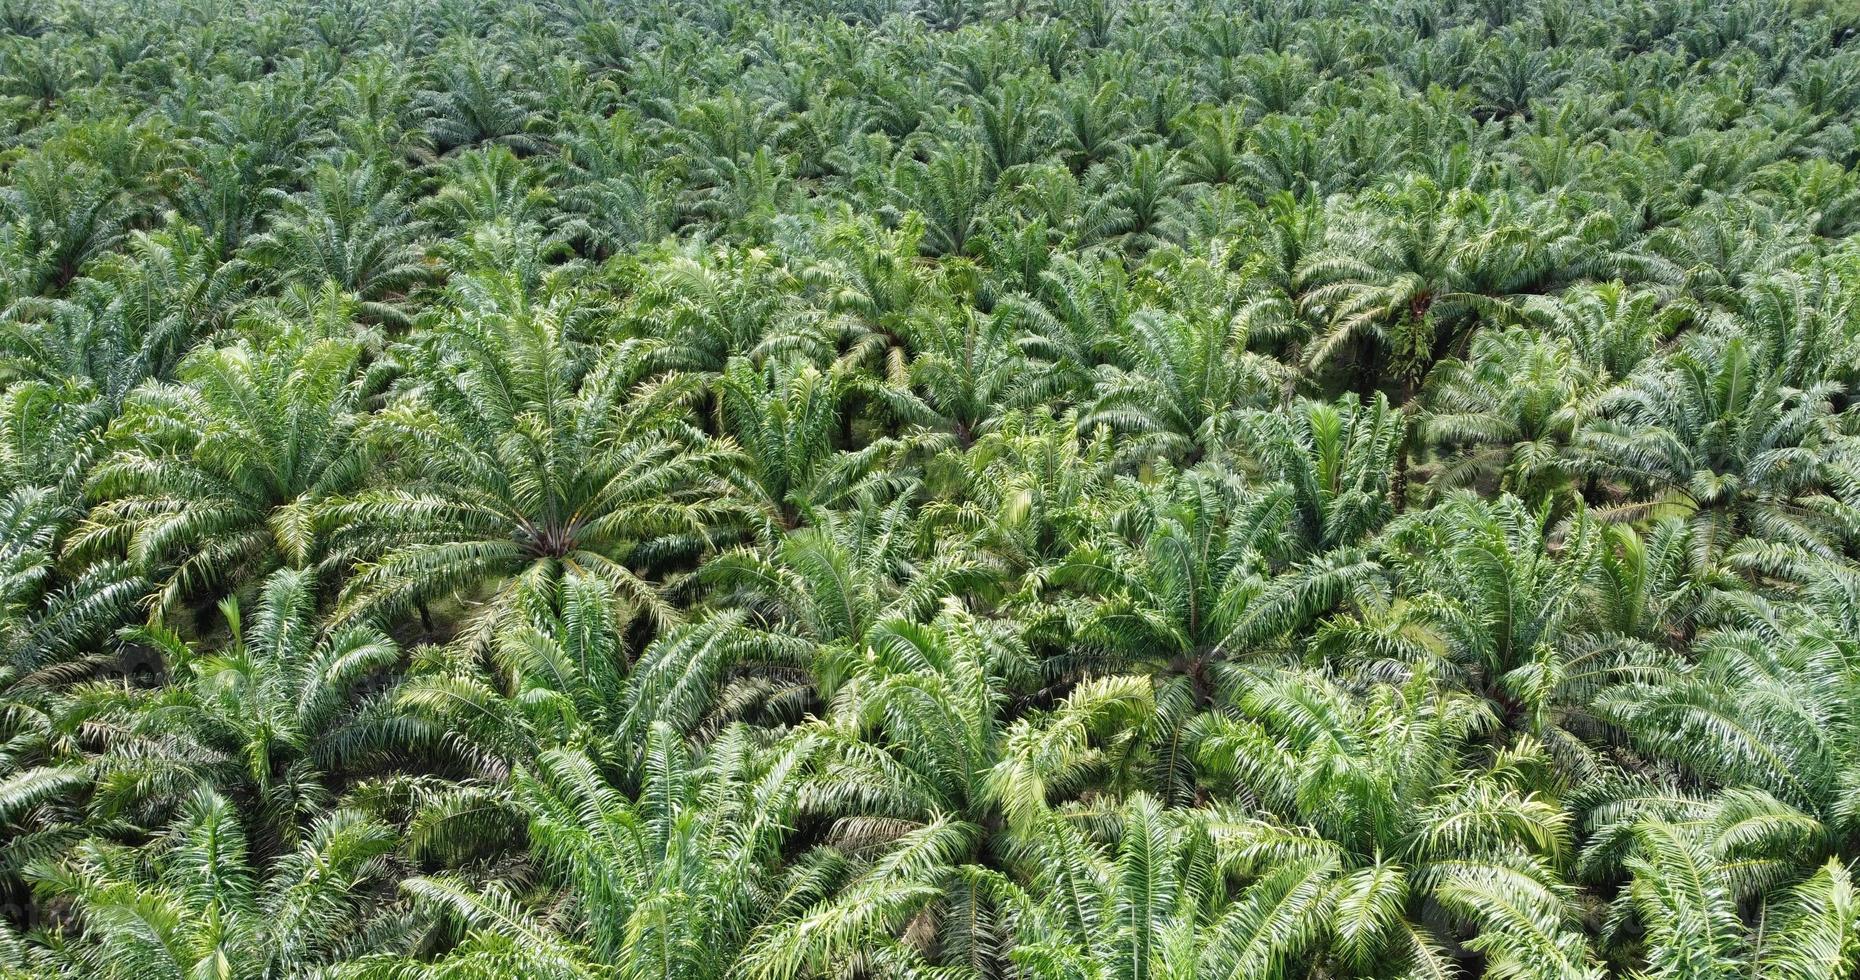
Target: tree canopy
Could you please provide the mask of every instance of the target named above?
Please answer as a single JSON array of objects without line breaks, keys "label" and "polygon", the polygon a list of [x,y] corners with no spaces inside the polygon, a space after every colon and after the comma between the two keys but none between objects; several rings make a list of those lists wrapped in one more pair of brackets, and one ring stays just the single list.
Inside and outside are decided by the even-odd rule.
[{"label": "tree canopy", "polygon": [[0,980],[1407,980],[1849,980],[1860,975],[1860,210],[1860,5],[1823,0],[0,0]]}]

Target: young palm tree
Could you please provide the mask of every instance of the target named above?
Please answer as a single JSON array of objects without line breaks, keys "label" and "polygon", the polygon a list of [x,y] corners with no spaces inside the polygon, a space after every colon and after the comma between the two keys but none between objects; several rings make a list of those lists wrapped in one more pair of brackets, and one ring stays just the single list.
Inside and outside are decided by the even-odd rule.
[{"label": "young palm tree", "polygon": [[1850,576],[1840,571],[1813,585],[1819,596],[1806,608],[1793,608],[1783,620],[1757,606],[1732,625],[1703,634],[1693,648],[1695,662],[1678,665],[1598,697],[1597,712],[1621,726],[1650,757],[1673,761],[1709,784],[1759,789],[1794,812],[1792,820],[1813,822],[1822,844],[1798,846],[1798,857],[1811,857],[1826,846],[1850,857],[1860,845],[1854,759],[1860,748],[1851,720],[1855,694],[1851,626],[1856,608]]},{"label": "young palm tree", "polygon": [[1269,494],[1279,507],[1280,535],[1270,546],[1276,576],[1249,594],[1245,608],[1235,611],[1222,646],[1233,651],[1269,642],[1305,627],[1343,603],[1369,608],[1379,604],[1381,567],[1363,547],[1395,514],[1401,449],[1406,431],[1405,418],[1380,395],[1367,406],[1347,394],[1335,404],[1303,401],[1286,412],[1253,412],[1243,419],[1242,455],[1249,458],[1249,469],[1270,484]]},{"label": "young palm tree", "polygon": [[428,650],[393,696],[399,711],[429,731],[445,733],[450,749],[471,766],[498,774],[548,748],[568,747],[608,763],[629,757],[633,747],[614,738],[626,719],[628,657],[622,643],[625,624],[616,610],[622,607],[607,580],[570,571],[551,594],[526,593],[518,597],[519,610],[499,624],[491,639],[488,663],[469,648]]},{"label": "young palm tree", "polygon": [[15,166],[5,192],[0,197],[0,254],[6,254],[8,271],[0,283],[0,301],[9,306],[21,300],[59,293],[93,260],[107,254],[122,240],[137,203],[101,168],[80,159],[63,159],[51,152],[39,152]]},{"label": "young palm tree", "polygon": [[87,275],[72,282],[65,298],[51,303],[21,302],[0,326],[0,373],[12,378],[34,378],[54,384],[75,380],[90,384],[106,417],[114,415],[129,392],[147,379],[167,380],[191,347],[203,335],[225,324],[240,294],[232,272],[191,227],[178,224],[157,232],[132,234],[125,250],[93,263]]},{"label": "young palm tree", "polygon": [[957,448],[966,449],[995,426],[1000,414],[1029,403],[1042,394],[1042,387],[1028,378],[1029,363],[1013,337],[1014,316],[1001,314],[987,315],[972,310],[956,316],[937,320],[918,335],[919,353],[910,363],[911,389],[954,440]]},{"label": "young palm tree", "polygon": [[536,145],[526,131],[530,123],[530,112],[521,99],[524,90],[513,87],[515,73],[508,64],[488,63],[462,48],[457,50],[457,57],[436,62],[439,75],[436,85],[419,93],[419,111],[434,147],[442,153],[485,143],[497,143],[528,151]]}]

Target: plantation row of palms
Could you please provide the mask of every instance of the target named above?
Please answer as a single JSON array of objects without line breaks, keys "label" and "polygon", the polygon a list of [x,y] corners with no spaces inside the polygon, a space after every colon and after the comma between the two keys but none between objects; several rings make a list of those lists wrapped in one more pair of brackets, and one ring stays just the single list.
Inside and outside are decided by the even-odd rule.
[{"label": "plantation row of palms", "polygon": [[0,979],[433,978],[1103,980],[1438,978],[1835,980],[1860,975],[1860,252],[1860,10],[1833,3],[1552,0],[680,0],[620,5],[588,0],[0,0]]}]

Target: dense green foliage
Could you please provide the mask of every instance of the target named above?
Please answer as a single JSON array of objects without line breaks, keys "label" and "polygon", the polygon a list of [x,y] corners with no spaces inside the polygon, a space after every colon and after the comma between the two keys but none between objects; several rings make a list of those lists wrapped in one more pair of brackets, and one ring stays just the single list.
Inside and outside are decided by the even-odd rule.
[{"label": "dense green foliage", "polygon": [[0,979],[571,978],[694,980],[1343,980],[1376,978],[1840,980],[1860,975],[1860,254],[1860,12],[1845,3],[1683,0],[0,0]]}]

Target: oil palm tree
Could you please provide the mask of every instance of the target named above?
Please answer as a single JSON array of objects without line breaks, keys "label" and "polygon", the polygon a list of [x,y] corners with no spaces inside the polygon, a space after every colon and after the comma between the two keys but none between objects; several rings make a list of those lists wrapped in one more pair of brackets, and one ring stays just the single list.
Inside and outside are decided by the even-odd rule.
[{"label": "oil palm tree", "polygon": [[92,805],[129,819],[161,817],[199,793],[211,793],[229,809],[236,804],[242,824],[262,848],[296,847],[313,821],[328,814],[343,780],[387,759],[390,752],[417,749],[418,733],[397,725],[383,697],[382,682],[399,663],[400,651],[389,637],[369,627],[345,627],[319,636],[315,584],[309,571],[285,569],[266,579],[252,621],[244,620],[239,603],[229,600],[220,607],[232,640],[223,650],[190,643],[167,626],[142,627],[130,638],[159,653],[171,685],[153,691],[100,682],[88,723],[115,732],[102,753],[84,762],[93,776]]},{"label": "oil palm tree", "polygon": [[1401,687],[1375,686],[1358,699],[1321,675],[1260,672],[1227,714],[1203,715],[1198,751],[1212,785],[1241,799],[1209,833],[1225,838],[1246,889],[1220,924],[1203,969],[1217,976],[1285,976],[1303,962],[1327,972],[1452,974],[1456,947],[1477,952],[1501,976],[1574,978],[1603,975],[1577,926],[1577,911],[1559,871],[1571,858],[1569,817],[1557,803],[1536,791],[1534,771],[1545,762],[1530,745],[1486,762],[1468,757],[1466,740],[1492,722],[1482,704],[1432,687],[1423,675]]},{"label": "oil palm tree", "polygon": [[7,189],[0,197],[0,248],[8,257],[9,270],[0,289],[0,296],[8,306],[20,300],[59,292],[82,272],[89,261],[111,252],[126,232],[137,202],[101,168],[80,159],[64,159],[43,151],[17,165]]},{"label": "oil palm tree", "polygon": [[1473,340],[1467,360],[1448,359],[1438,363],[1429,376],[1418,431],[1442,457],[1431,485],[1444,488],[1467,486],[1491,487],[1534,501],[1568,497],[1573,489],[1574,466],[1569,446],[1599,390],[1594,377],[1567,342],[1555,342],[1533,333],[1512,330],[1484,332]]},{"label": "oil palm tree", "polygon": [[792,976],[803,967],[817,970],[833,957],[900,943],[905,950],[981,973],[1004,969],[1007,951],[1002,933],[1010,914],[1003,906],[1022,836],[1092,785],[1115,790],[1153,711],[1150,682],[1140,677],[1102,678],[1079,685],[1049,711],[1008,718],[1010,683],[1031,666],[1009,630],[951,610],[926,625],[893,620],[880,625],[862,654],[842,667],[847,680],[834,697],[835,710],[815,726],[823,758],[800,792],[800,810],[833,819],[832,837],[842,848],[879,855],[859,881],[789,922],[779,923],[748,951],[744,961],[752,975]]},{"label": "oil palm tree", "polygon": [[1460,686],[1485,700],[1501,727],[1534,736],[1565,764],[1579,769],[1591,763],[1589,745],[1600,736],[1600,726],[1587,707],[1620,682],[1635,680],[1666,665],[1657,648],[1639,637],[1615,632],[1598,607],[1597,589],[1612,590],[1626,583],[1605,563],[1610,542],[1600,524],[1584,513],[1554,525],[1543,507],[1534,510],[1513,496],[1488,502],[1460,492],[1429,511],[1402,519],[1380,541],[1380,558],[1400,582],[1388,600],[1358,617],[1333,619],[1318,630],[1318,647],[1336,661],[1423,663],[1435,676],[1457,676]]},{"label": "oil palm tree", "polygon": [[1262,587],[1273,547],[1272,536],[1290,510],[1284,493],[1246,494],[1217,477],[1197,470],[1180,475],[1167,474],[1155,488],[1131,488],[1115,508],[1113,493],[1100,494],[1098,507],[1078,533],[1072,550],[1043,577],[1083,602],[1071,614],[1078,639],[1121,669],[1141,663],[1157,674],[1175,674],[1193,680],[1199,701],[1211,698],[1221,643],[1232,631],[1237,617]]},{"label": "oil palm tree", "polygon": [[1283,504],[1279,536],[1270,550],[1272,577],[1236,612],[1222,646],[1233,650],[1264,644],[1303,628],[1342,604],[1375,605],[1383,568],[1363,546],[1396,515],[1401,453],[1407,422],[1380,394],[1365,406],[1352,394],[1331,403],[1303,400],[1284,412],[1255,411],[1243,418],[1238,453],[1246,469],[1271,486],[1269,494]]},{"label": "oil palm tree", "polygon": [[1628,495],[1616,512],[1627,517],[1668,509],[1688,514],[1707,548],[1722,549],[1735,537],[1750,533],[1830,553],[1846,536],[1838,504],[1826,494],[1819,453],[1831,434],[1831,388],[1825,384],[1805,389],[1790,387],[1744,337],[1721,340],[1701,336],[1664,363],[1638,374],[1599,402],[1598,415],[1577,437],[1584,466],[1601,477],[1621,481]]},{"label": "oil palm tree", "polygon": [[1851,583],[1840,572],[1815,584],[1819,597],[1780,620],[1757,609],[1701,636],[1693,648],[1694,662],[1676,665],[1610,691],[1596,700],[1597,713],[1619,725],[1651,757],[1670,760],[1706,784],[1754,789],[1780,802],[1796,822],[1813,824],[1816,844],[1797,844],[1795,854],[1811,858],[1821,847],[1850,858],[1859,844],[1852,759],[1860,745],[1848,720],[1854,695],[1852,638],[1845,631],[1852,618]]},{"label": "oil palm tree", "polygon": [[1618,280],[1589,287],[1578,287],[1555,299],[1532,297],[1522,305],[1523,316],[1572,346],[1586,364],[1612,381],[1629,377],[1637,367],[1653,355],[1658,344],[1691,314],[1682,307],[1661,307],[1654,291],[1630,288]]},{"label": "oil palm tree", "polygon": [[571,749],[548,749],[512,776],[511,792],[552,895],[549,908],[523,908],[501,883],[477,890],[457,877],[413,878],[403,884],[416,906],[460,925],[466,934],[447,954],[429,964],[411,956],[386,954],[357,963],[354,976],[487,976],[515,968],[530,976],[593,977],[612,971],[654,971],[696,978],[729,976],[759,924],[790,917],[830,891],[844,875],[828,853],[788,870],[781,866],[782,847],[791,835],[806,764],[816,750],[810,738],[764,747],[748,729],[733,728],[696,756],[677,734],[661,725],[640,748],[644,776],[634,795],[611,783],[595,761]]},{"label": "oil palm tree", "polygon": [[398,714],[424,731],[446,732],[450,750],[473,769],[500,776],[518,762],[559,747],[579,751],[605,764],[627,758],[631,747],[613,738],[626,719],[628,652],[624,646],[624,627],[612,586],[605,579],[570,571],[548,592],[526,593],[518,597],[514,613],[500,622],[490,639],[488,658],[467,646],[427,650],[392,696]]},{"label": "oil palm tree", "polygon": [[[1671,822],[1649,818],[1635,826],[1633,847],[1624,863],[1631,878],[1611,911],[1611,925],[1624,932],[1636,926],[1642,936],[1625,958],[1644,976],[1662,978],[1756,975],[1789,978],[1839,975],[1860,963],[1860,952],[1851,936],[1860,915],[1849,867],[1833,858],[1793,886],[1771,890],[1752,924],[1740,906],[1756,889],[1744,866],[1751,843],[1729,821]],[[1745,827],[1758,823],[1762,815],[1752,814]]]},{"label": "oil palm tree", "polygon": [[318,822],[303,841],[267,863],[254,853],[232,801],[204,789],[189,800],[173,824],[144,851],[103,840],[84,842],[63,860],[34,870],[38,888],[67,901],[90,927],[83,938],[61,952],[71,969],[104,978],[155,977],[183,980],[196,977],[261,978],[287,971],[330,969],[396,925],[397,909],[386,898],[396,872],[394,832],[386,825],[352,810],[336,810]]},{"label": "oil palm tree", "polygon": [[488,310],[462,314],[441,328],[419,355],[399,397],[370,423],[369,436],[379,453],[396,455],[408,478],[399,486],[367,489],[329,509],[341,555],[356,555],[363,563],[344,591],[338,618],[394,616],[454,594],[482,605],[468,620],[481,641],[526,590],[541,595],[570,571],[605,580],[629,613],[665,626],[679,617],[648,576],[657,561],[704,550],[731,510],[717,469],[729,453],[705,440],[673,407],[629,396],[633,362],[621,350],[584,361],[574,348],[565,300],[512,312]]},{"label": "oil palm tree", "polygon": [[523,101],[524,90],[513,86],[515,71],[509,64],[488,63],[461,50],[459,59],[439,62],[437,84],[417,95],[418,109],[434,147],[441,153],[488,143],[499,143],[520,150],[530,150],[537,145],[526,131],[530,123],[530,111]]},{"label": "oil palm tree", "polygon": [[971,446],[977,437],[991,430],[1002,413],[1026,405],[1047,392],[1027,375],[1028,362],[1013,334],[1013,315],[986,315],[974,310],[955,316],[938,319],[918,335],[918,354],[910,363],[911,390],[940,428],[947,429],[959,449]]},{"label": "oil palm tree", "polygon": [[87,275],[72,282],[63,299],[47,303],[20,303],[0,327],[1,371],[10,378],[35,378],[55,384],[71,379],[88,383],[95,391],[105,421],[119,410],[123,397],[146,379],[168,380],[191,346],[203,335],[227,324],[240,295],[233,272],[192,227],[174,224],[157,232],[131,234],[124,250],[92,264]]},{"label": "oil palm tree", "polygon": [[1100,367],[1091,407],[1079,420],[1083,431],[1103,424],[1124,437],[1123,444],[1131,457],[1172,458],[1191,463],[1220,448],[1246,410],[1261,407],[1279,388],[1280,366],[1249,351],[1243,322],[1216,309],[1186,315],[1146,309],[1130,319],[1130,365]]},{"label": "oil palm tree", "polygon": [[74,571],[59,568],[58,560],[83,514],[81,486],[97,450],[96,432],[105,417],[90,385],[78,383],[55,386],[33,380],[11,384],[0,397],[0,481],[10,488],[0,499],[0,648],[17,679],[91,657],[102,640],[130,618],[148,585],[126,563],[97,561]]},{"label": "oil palm tree", "polygon": [[69,545],[76,554],[122,553],[160,586],[152,602],[165,610],[251,585],[277,566],[306,567],[320,558],[319,511],[327,500],[360,488],[364,462],[356,436],[366,390],[359,343],[344,339],[317,339],[289,332],[258,345],[247,343],[195,352],[178,370],[175,383],[146,385],[131,394],[108,436],[115,450],[91,474],[88,494],[97,503]]},{"label": "oil palm tree", "polygon": [[1307,365],[1318,367],[1339,361],[1352,343],[1359,348],[1357,367],[1360,378],[1375,378],[1385,371],[1418,381],[1431,363],[1453,351],[1472,318],[1503,316],[1502,298],[1531,282],[1534,271],[1524,263],[1535,257],[1529,243],[1544,232],[1496,210],[1493,203],[1468,190],[1449,191],[1422,178],[1400,188],[1367,197],[1360,212],[1337,215],[1326,223],[1332,240],[1301,269],[1302,278],[1314,284],[1303,299],[1307,309],[1328,325],[1307,351]]},{"label": "oil palm tree", "polygon": [[1038,857],[1038,870],[1022,896],[1014,956],[1026,975],[1044,980],[1093,972],[1120,980],[1198,976],[1205,958],[1221,955],[1210,946],[1229,901],[1220,869],[1223,857],[1204,819],[1159,805],[1154,798],[1136,793],[1114,815],[1118,828],[1114,841],[1102,844],[1083,829],[1061,819],[1050,820],[1028,843],[1028,850]]},{"label": "oil palm tree", "polygon": [[643,256],[631,294],[619,312],[631,345],[643,348],[655,371],[676,371],[714,381],[733,356],[787,355],[800,351],[811,358],[825,351],[794,344],[797,339],[788,328],[796,314],[802,279],[776,256],[753,250],[684,248],[668,254]]},{"label": "oil palm tree", "polygon": [[989,585],[988,566],[977,556],[956,548],[926,555],[919,550],[924,537],[907,498],[884,505],[867,505],[851,512],[830,511],[820,523],[788,533],[769,546],[728,551],[710,560],[696,578],[708,587],[716,612],[670,632],[646,649],[629,678],[629,708],[624,730],[636,739],[655,721],[666,721],[685,734],[715,729],[720,723],[753,711],[792,723],[815,703],[829,701],[842,678],[824,665],[856,655],[883,622],[925,620],[944,598],[976,593]]},{"label": "oil palm tree", "polygon": [[366,314],[384,323],[405,324],[408,316],[396,306],[396,300],[429,277],[418,243],[421,229],[387,175],[373,164],[348,161],[342,165],[324,164],[311,173],[307,190],[293,195],[274,193],[276,211],[266,230],[248,239],[242,249],[255,273],[314,288],[328,280],[363,299]]},{"label": "oil palm tree", "polygon": [[833,503],[834,487],[843,468],[837,465],[833,442],[840,429],[841,402],[847,383],[839,373],[826,374],[804,364],[785,368],[773,362],[760,369],[744,358],[734,358],[725,366],[717,385],[720,427],[742,450],[743,465],[732,472],[740,489],[754,504],[771,530],[796,528],[814,508]]}]

